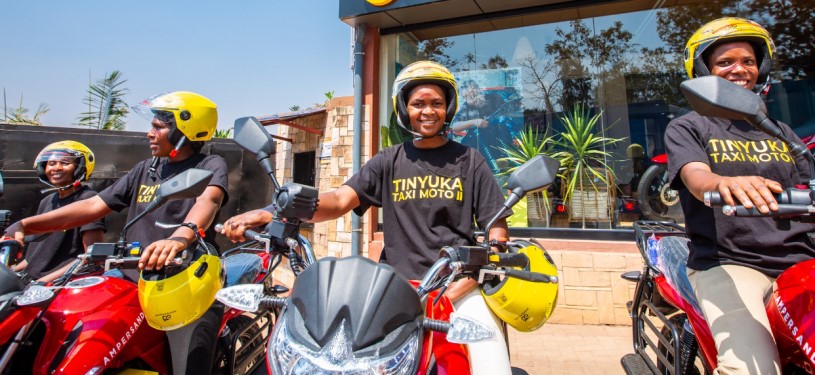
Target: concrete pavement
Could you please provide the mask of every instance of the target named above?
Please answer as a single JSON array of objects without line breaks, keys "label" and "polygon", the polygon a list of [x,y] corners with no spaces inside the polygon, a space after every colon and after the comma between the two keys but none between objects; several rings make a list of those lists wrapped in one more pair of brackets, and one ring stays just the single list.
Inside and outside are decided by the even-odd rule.
[{"label": "concrete pavement", "polygon": [[509,338],[510,342],[510,358],[512,367],[524,370],[530,375],[547,374],[625,374],[619,362],[622,356],[633,351],[630,326],[546,324],[537,331],[529,333],[520,333],[510,328]]}]

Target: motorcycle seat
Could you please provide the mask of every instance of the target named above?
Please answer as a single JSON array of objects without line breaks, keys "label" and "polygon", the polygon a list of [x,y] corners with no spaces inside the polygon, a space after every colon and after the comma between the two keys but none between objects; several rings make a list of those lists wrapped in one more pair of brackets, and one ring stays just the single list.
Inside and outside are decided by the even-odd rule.
[{"label": "motorcycle seat", "polygon": [[243,253],[231,255],[223,259],[223,264],[226,275],[226,287],[242,284],[253,283],[257,277],[263,270],[262,260],[257,254]]},{"label": "motorcycle seat", "polygon": [[658,243],[659,264],[658,269],[662,272],[669,284],[678,292],[680,296],[692,306],[695,310],[701,314],[698,302],[687,275],[687,262],[689,254],[689,250],[688,245],[689,239],[685,237],[675,236],[664,236]]}]

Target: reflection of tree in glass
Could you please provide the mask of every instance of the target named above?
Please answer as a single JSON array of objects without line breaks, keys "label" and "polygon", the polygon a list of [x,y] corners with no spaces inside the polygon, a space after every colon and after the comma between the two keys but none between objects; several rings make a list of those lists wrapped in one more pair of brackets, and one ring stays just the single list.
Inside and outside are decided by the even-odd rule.
[{"label": "reflection of tree in glass", "polygon": [[558,68],[561,81],[561,96],[555,100],[563,108],[570,108],[581,102],[587,104],[591,107],[594,106],[594,99],[591,93],[591,74],[586,66],[590,61],[593,51],[588,51],[587,47],[591,45],[592,33],[581,20],[570,22],[570,29],[556,28],[556,40],[552,43],[545,46],[545,52],[553,57],[553,62]]},{"label": "reflection of tree in glass", "polygon": [[417,44],[417,49],[419,53],[420,59],[425,59],[437,62],[445,66],[451,70],[459,64],[458,60],[452,58],[447,54],[446,49],[453,46],[455,43],[444,38],[434,38],[421,41]]},{"label": "reflection of tree in glass", "polygon": [[481,69],[496,69],[505,68],[509,67],[507,60],[501,56],[496,54],[495,56],[489,58],[487,64],[481,64]]},{"label": "reflection of tree in glass", "polygon": [[681,56],[686,42],[692,33],[705,23],[714,19],[725,16],[735,16],[750,19],[759,23],[768,29],[777,47],[776,59],[779,63],[775,68],[781,67],[781,71],[773,71],[777,79],[792,79],[815,78],[815,66],[811,60],[815,52],[815,45],[810,37],[815,33],[815,1],[763,0],[752,0],[736,2],[713,2],[673,7],[659,13],[657,24],[658,34],[668,48],[673,48],[675,52]]},{"label": "reflection of tree in glass", "polygon": [[681,55],[674,53],[672,49],[661,47],[653,48],[643,47],[639,52],[638,65],[632,65],[631,69],[626,75],[626,98],[629,103],[635,103],[649,101],[662,101],[668,103],[681,105],[685,100],[678,88],[680,83],[686,78]]},{"label": "reflection of tree in glass", "polygon": [[595,90],[608,81],[614,80],[627,73],[632,68],[627,53],[637,46],[631,42],[632,33],[624,29],[622,23],[618,21],[613,26],[595,33],[584,24],[582,20],[570,21],[568,28],[555,28],[556,39],[544,48],[547,56],[542,58],[535,56],[527,56],[516,62],[528,70],[527,82],[533,85],[531,92],[532,96],[541,101],[549,112],[555,112],[555,103],[561,108],[572,108],[580,103],[593,107],[597,96]]},{"label": "reflection of tree in glass", "polygon": [[[811,37],[815,32],[815,1],[781,1],[753,0],[753,6],[747,9],[764,9],[766,13],[755,18],[757,22],[768,25],[768,30],[772,36],[777,47],[777,54],[780,65],[783,69],[780,73],[782,79],[794,79],[815,78],[815,64],[811,61],[815,53],[815,43]],[[776,21],[771,24],[767,21],[771,16]]]}]

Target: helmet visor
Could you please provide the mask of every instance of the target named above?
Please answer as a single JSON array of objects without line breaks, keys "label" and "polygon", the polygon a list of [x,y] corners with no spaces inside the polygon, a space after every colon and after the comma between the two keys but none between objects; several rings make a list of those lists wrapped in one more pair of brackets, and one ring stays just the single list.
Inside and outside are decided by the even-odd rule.
[{"label": "helmet visor", "polygon": [[151,122],[155,118],[167,125],[173,125],[175,122],[174,114],[171,110],[175,108],[167,108],[158,106],[156,99],[167,95],[167,93],[164,93],[152,96],[139,102],[139,104],[132,106],[131,109],[141,117]]},{"label": "helmet visor", "polygon": [[48,150],[40,153],[36,161],[37,164],[41,163],[52,164],[60,163],[64,166],[72,165],[78,165],[79,158],[82,157],[76,151],[66,150]]}]

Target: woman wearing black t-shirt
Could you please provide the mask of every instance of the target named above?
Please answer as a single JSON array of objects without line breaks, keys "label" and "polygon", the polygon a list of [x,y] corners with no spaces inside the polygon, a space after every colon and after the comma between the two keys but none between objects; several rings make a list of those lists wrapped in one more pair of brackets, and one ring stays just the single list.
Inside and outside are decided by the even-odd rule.
[{"label": "woman wearing black t-shirt", "polygon": [[[704,191],[718,191],[726,204],[753,207],[764,213],[779,210],[774,194],[808,180],[808,162],[802,158],[793,158],[781,142],[754,128],[746,122],[707,117],[693,112],[671,121],[665,134],[672,188],[679,190],[689,239],[688,275],[718,350],[718,373],[780,374],[780,360],[765,309],[764,298],[772,289],[775,278],[787,268],[801,261],[815,257],[815,249],[807,236],[812,226],[792,221],[788,229],[779,229],[771,218],[752,218],[748,220],[726,216],[718,209],[707,207],[703,202]],[[738,18],[723,18],[704,25],[691,37],[687,45],[685,65],[689,76],[716,75],[757,93],[768,87],[768,79],[775,47],[766,30],[754,22]],[[786,124],[777,123],[786,137],[801,142]]]}]

